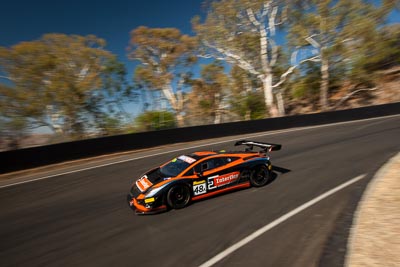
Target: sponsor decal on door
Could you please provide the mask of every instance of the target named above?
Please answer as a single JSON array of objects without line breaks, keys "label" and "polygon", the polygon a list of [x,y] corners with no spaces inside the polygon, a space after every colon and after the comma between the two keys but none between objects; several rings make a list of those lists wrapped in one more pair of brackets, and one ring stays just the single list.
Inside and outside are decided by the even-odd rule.
[{"label": "sponsor decal on door", "polygon": [[224,186],[228,184],[232,183],[238,180],[240,173],[241,172],[233,172],[231,173],[226,174],[222,175],[219,175],[208,177],[208,189],[213,189]]}]

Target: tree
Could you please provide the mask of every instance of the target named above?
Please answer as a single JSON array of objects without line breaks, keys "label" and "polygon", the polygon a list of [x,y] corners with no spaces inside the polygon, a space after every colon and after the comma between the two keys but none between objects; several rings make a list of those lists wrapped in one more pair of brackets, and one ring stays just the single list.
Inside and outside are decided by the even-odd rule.
[{"label": "tree", "polygon": [[145,88],[152,90],[157,90],[162,92],[169,103],[175,114],[177,120],[178,126],[183,126],[184,121],[182,112],[183,112],[184,101],[182,87],[186,79],[187,67],[194,63],[196,59],[193,55],[192,51],[196,48],[197,44],[196,38],[182,34],[178,29],[172,28],[149,28],[141,26],[131,32],[130,51],[128,58],[142,62],[136,69],[134,75],[135,82]]},{"label": "tree", "polygon": [[347,56],[351,59],[352,65],[351,77],[358,77],[360,82],[369,80],[373,72],[389,68],[400,65],[400,23],[385,26],[375,31],[370,31],[368,38],[364,38],[361,42],[358,43],[358,53],[354,53]]},{"label": "tree", "polygon": [[97,123],[98,127],[100,131],[100,135],[108,136],[111,135],[122,134],[126,131],[126,127],[120,118],[114,116],[106,115],[108,114],[103,114],[103,115]]},{"label": "tree", "polygon": [[231,101],[230,103],[232,111],[237,114],[243,119],[247,120],[256,119],[261,119],[265,117],[265,104],[263,100],[262,86],[257,78],[253,75],[236,66],[231,69],[230,76],[231,74]]},{"label": "tree", "polygon": [[137,129],[140,131],[146,131],[161,130],[166,129],[175,128],[176,126],[174,115],[173,113],[166,111],[148,111],[139,115],[135,120],[135,124],[137,125]]},{"label": "tree", "polygon": [[[28,119],[24,117],[18,116],[12,112],[8,112],[8,111],[4,109],[4,106],[0,106],[0,114],[3,114],[0,117],[0,147],[7,145],[9,149],[15,149],[19,148],[20,144],[20,140],[26,135],[26,130],[28,123]],[[0,92],[2,87],[4,86],[0,85]]]},{"label": "tree", "polygon": [[224,110],[224,98],[228,92],[229,77],[224,72],[224,66],[219,62],[214,62],[207,65],[203,65],[201,71],[201,77],[198,79],[194,79],[189,82],[192,86],[192,91],[189,95],[188,105],[189,107],[189,115],[191,119],[196,118],[201,119],[206,123],[212,123],[216,124],[221,123]]},{"label": "tree", "polygon": [[[104,112],[105,104],[104,90],[105,83],[103,78],[111,73],[106,65],[116,60],[114,55],[104,49],[105,41],[92,35],[84,36],[57,34],[46,34],[40,40],[20,43],[9,48],[0,47],[0,72],[3,79],[8,80],[9,86],[3,86],[0,90],[0,105],[2,112],[1,116],[10,118],[15,117],[27,118],[28,129],[46,126],[57,133],[80,136],[87,130],[93,131],[95,115]],[[116,90],[110,87],[109,91]]]},{"label": "tree", "polygon": [[120,62],[115,58],[111,58],[105,65],[101,75],[103,87],[105,89],[97,91],[98,92],[90,98],[88,106],[93,114],[93,121],[95,128],[99,130],[104,135],[108,135],[117,134],[125,132],[124,125],[125,127],[127,121],[131,121],[131,115],[125,110],[124,105],[125,103],[137,100],[139,95],[130,84],[126,81],[127,72],[124,64]]},{"label": "tree", "polygon": [[357,0],[353,1],[345,0],[301,0],[292,2],[290,16],[290,25],[288,37],[289,43],[293,46],[304,46],[308,45],[318,57],[321,63],[320,66],[321,79],[320,90],[320,106],[323,111],[329,109],[329,87],[330,71],[335,64],[342,62],[346,59],[345,54],[348,53],[354,54],[357,42],[358,43],[376,29],[379,24],[393,7],[396,2],[391,0],[387,1],[383,1],[381,6],[377,7],[370,1]]},{"label": "tree", "polygon": [[[383,73],[390,73],[390,69],[396,67],[400,66],[400,23],[381,27],[375,30],[371,29],[358,41],[352,44],[352,50],[345,55],[347,59],[347,91],[344,96],[331,106],[331,109],[337,109],[347,101],[357,95],[359,98],[363,97],[364,103],[374,97],[372,92],[381,89],[378,85],[378,81],[382,79]],[[357,53],[351,52],[357,49]]]},{"label": "tree", "polygon": [[[286,80],[289,74],[300,64],[304,61],[313,60],[313,58],[305,59],[302,61],[293,60],[293,65],[284,72],[278,78],[274,76],[274,69],[277,65],[279,54],[279,47],[275,40],[278,28],[282,26],[286,18],[286,1],[274,0],[267,1],[263,0],[247,1],[249,0],[220,0],[212,3],[209,9],[207,17],[203,23],[200,23],[200,18],[196,16],[193,20],[193,26],[204,49],[202,57],[212,57],[233,64],[254,75],[261,81],[264,94],[265,104],[266,108],[272,116],[281,115],[285,113],[282,94],[279,88]],[[274,93],[281,102],[278,106],[279,112],[277,113],[276,102]]]}]

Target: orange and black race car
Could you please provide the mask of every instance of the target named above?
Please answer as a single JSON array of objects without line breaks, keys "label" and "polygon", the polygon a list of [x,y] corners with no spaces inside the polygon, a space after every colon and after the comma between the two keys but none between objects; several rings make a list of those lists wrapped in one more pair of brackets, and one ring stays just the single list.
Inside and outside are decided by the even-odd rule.
[{"label": "orange and black race car", "polygon": [[[170,209],[178,209],[183,208],[188,205],[191,201],[202,199],[232,190],[250,187],[250,186],[259,187],[266,185],[272,179],[272,166],[269,158],[267,152],[281,149],[281,145],[251,141],[242,140],[235,143],[235,146],[242,145],[248,146],[245,151],[235,152],[222,152],[203,151],[177,157],[162,165],[145,173],[141,178],[134,182],[127,197],[129,205],[138,214],[151,214],[156,213]],[[260,151],[253,151],[254,146],[260,148]]]}]

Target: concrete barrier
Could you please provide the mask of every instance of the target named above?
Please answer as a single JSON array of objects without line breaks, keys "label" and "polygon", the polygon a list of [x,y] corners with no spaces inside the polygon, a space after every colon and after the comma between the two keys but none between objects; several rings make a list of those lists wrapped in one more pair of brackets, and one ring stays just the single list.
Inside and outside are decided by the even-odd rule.
[{"label": "concrete barrier", "polygon": [[396,103],[345,110],[283,117],[249,121],[226,123],[215,125],[196,126],[165,130],[96,138],[71,142],[0,152],[0,174],[15,171],[27,169],[66,161],[73,160],[106,154],[127,151],[137,149],[149,148],[168,144],[235,135],[298,127],[317,125],[370,118],[391,115],[400,114],[400,102]]}]

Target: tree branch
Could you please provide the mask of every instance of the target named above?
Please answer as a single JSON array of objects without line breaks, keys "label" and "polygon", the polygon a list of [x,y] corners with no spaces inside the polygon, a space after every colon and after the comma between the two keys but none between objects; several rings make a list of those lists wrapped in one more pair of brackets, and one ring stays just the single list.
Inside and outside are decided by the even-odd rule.
[{"label": "tree branch", "polygon": [[16,82],[15,81],[15,79],[13,79],[7,76],[1,76],[0,74],[0,78],[9,80],[10,81]]},{"label": "tree branch", "polygon": [[230,63],[236,63],[243,69],[255,75],[259,75],[260,74],[250,63],[245,60],[240,56],[224,49],[214,46],[210,44],[206,41],[204,41],[204,44],[209,47],[216,50],[217,51],[225,57],[223,59],[228,61]]},{"label": "tree branch", "polygon": [[320,43],[317,42],[313,37],[317,35],[315,34],[312,35],[304,39],[308,42],[314,47],[318,49],[320,49],[321,46]]},{"label": "tree branch", "polygon": [[261,15],[264,19],[268,14],[271,2],[267,2],[269,3],[264,3],[263,6],[263,11]]},{"label": "tree branch", "polygon": [[177,87],[177,91],[176,96],[178,109],[181,111],[183,108],[184,101],[183,96],[182,88],[184,83],[185,82],[184,77],[181,76],[178,82]]},{"label": "tree branch", "polygon": [[255,17],[253,10],[250,8],[249,7],[246,11],[250,21],[251,21],[254,26],[258,28],[260,26],[260,22],[258,21],[257,20]]},{"label": "tree branch", "polygon": [[226,60],[226,58],[224,57],[218,57],[214,56],[211,54],[208,54],[204,55],[196,55],[199,57],[207,59],[213,58],[219,60]]},{"label": "tree branch", "polygon": [[297,64],[289,68],[286,72],[281,75],[280,80],[280,81],[271,87],[276,88],[278,87],[286,81],[288,75],[292,73],[298,66],[308,61],[317,62],[321,61],[319,55],[318,55],[311,58],[305,59],[301,61]]},{"label": "tree branch", "polygon": [[372,88],[365,88],[359,89],[350,93],[345,96],[333,107],[332,106],[332,110],[334,110],[336,109],[342,104],[355,94],[363,91],[374,91],[378,89],[379,88],[376,87]]},{"label": "tree branch", "polygon": [[162,91],[166,98],[167,98],[171,105],[174,110],[174,111],[178,111],[179,107],[178,106],[177,100],[173,92],[172,88],[170,84],[166,84],[162,87]]},{"label": "tree branch", "polygon": [[278,58],[278,47],[273,39],[269,39],[270,44],[272,48],[272,57],[270,62],[270,66],[275,66],[276,63]]},{"label": "tree branch", "polygon": [[276,16],[278,11],[278,7],[276,5],[273,9],[269,18],[269,25],[270,33],[273,37],[275,34],[275,27],[277,24],[275,22]]},{"label": "tree branch", "polygon": [[80,71],[78,75],[78,80],[77,78],[78,82],[79,82],[83,81],[86,77],[90,70],[90,68],[89,64],[85,64],[83,68]]}]

